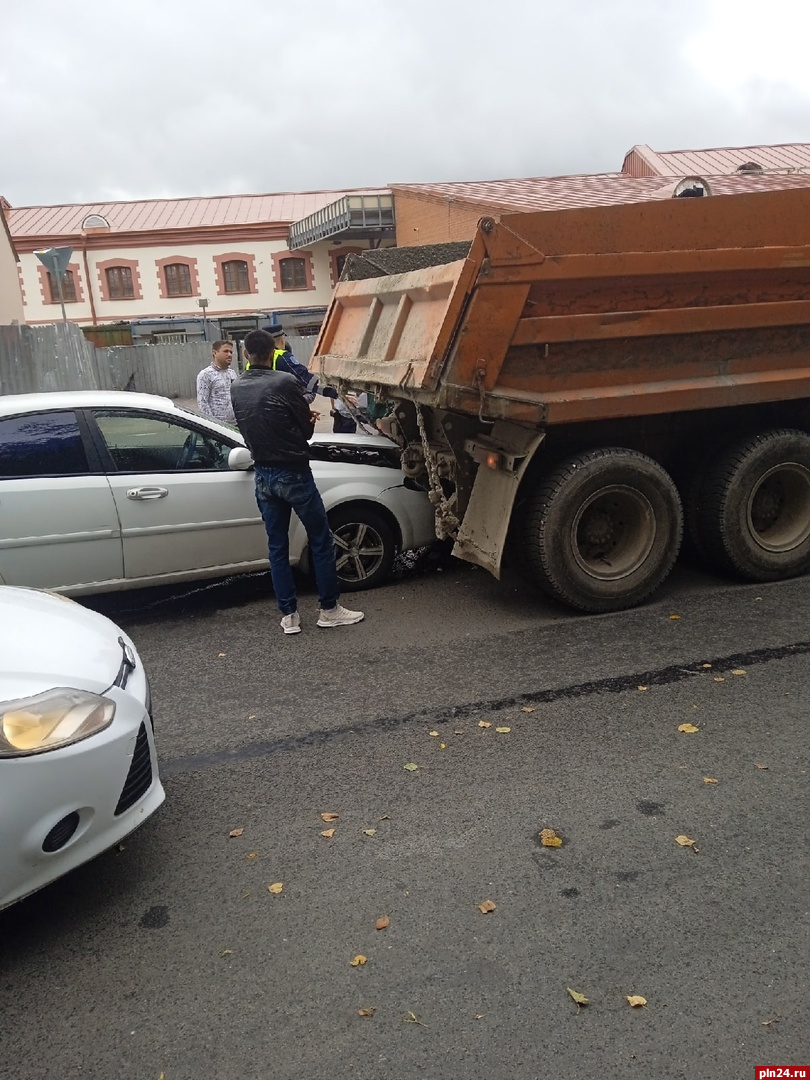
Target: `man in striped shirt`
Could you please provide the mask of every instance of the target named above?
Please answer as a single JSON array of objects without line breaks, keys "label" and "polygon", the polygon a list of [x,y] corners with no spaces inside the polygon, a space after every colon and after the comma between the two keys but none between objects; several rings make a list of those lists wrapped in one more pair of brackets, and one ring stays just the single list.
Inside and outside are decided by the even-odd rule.
[{"label": "man in striped shirt", "polygon": [[233,358],[233,345],[231,341],[217,340],[212,345],[212,362],[197,375],[197,402],[200,413],[209,418],[233,424],[235,420],[231,401],[230,388],[235,376],[231,366]]}]

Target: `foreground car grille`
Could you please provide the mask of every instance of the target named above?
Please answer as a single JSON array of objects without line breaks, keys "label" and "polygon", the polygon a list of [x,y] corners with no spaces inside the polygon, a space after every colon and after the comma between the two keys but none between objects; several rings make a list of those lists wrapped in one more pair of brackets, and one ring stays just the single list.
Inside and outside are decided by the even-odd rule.
[{"label": "foreground car grille", "polygon": [[152,784],[152,770],[149,746],[145,725],[142,723],[139,730],[131,765],[115,811],[115,816],[122,814],[137,802]]}]

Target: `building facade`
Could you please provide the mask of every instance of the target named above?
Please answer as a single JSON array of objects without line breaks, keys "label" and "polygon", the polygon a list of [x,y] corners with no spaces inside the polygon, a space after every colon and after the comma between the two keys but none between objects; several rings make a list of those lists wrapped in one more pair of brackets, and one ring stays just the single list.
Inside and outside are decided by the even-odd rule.
[{"label": "building facade", "polygon": [[[15,247],[20,289],[2,288],[19,314],[19,291],[27,324],[50,323],[64,317],[103,337],[104,328],[125,327],[130,342],[209,337],[219,334],[236,337],[271,317],[285,325],[316,327],[348,256],[379,245],[415,246],[471,239],[482,216],[637,202],[669,196],[673,181],[693,174],[705,177],[716,194],[810,185],[810,143],[707,150],[660,152],[640,144],[629,150],[619,172],[481,182],[394,184],[385,189],[309,192],[11,208],[4,204],[12,241],[0,231],[12,252],[0,250],[0,284],[12,274]],[[59,281],[35,253],[50,248],[71,249],[66,272]]]},{"label": "building facade", "polygon": [[[27,324],[49,323],[62,319],[62,305],[67,319],[90,328],[107,324],[155,322],[155,335],[172,334],[172,323],[226,319],[268,313],[279,314],[325,307],[348,254],[393,241],[393,227],[343,228],[302,248],[290,250],[290,224],[348,196],[376,199],[389,193],[310,192],[294,194],[166,200],[8,209],[9,225],[19,256],[19,281]],[[36,255],[39,250],[70,248],[66,272],[61,278]]]},{"label": "building facade", "polygon": [[24,308],[18,276],[17,254],[5,216],[8,204],[0,197],[0,326],[24,321]]},{"label": "building facade", "polygon": [[674,180],[691,176],[704,176],[715,195],[810,186],[810,144],[790,144],[781,146],[757,146],[687,151],[657,152],[647,146],[637,145],[626,154],[622,169],[618,172],[494,181],[389,185],[394,198],[397,246],[406,246],[445,243],[471,239],[481,218],[487,216],[498,220],[505,214],[640,202],[670,196]]}]

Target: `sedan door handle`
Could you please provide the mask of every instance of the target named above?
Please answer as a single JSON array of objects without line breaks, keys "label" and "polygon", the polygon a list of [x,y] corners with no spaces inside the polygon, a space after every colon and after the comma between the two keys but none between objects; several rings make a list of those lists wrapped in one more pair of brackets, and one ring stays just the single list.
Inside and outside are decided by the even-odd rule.
[{"label": "sedan door handle", "polygon": [[133,500],[153,500],[163,498],[168,495],[168,489],[163,487],[153,486],[146,486],[144,487],[128,489],[126,493],[128,499]]}]

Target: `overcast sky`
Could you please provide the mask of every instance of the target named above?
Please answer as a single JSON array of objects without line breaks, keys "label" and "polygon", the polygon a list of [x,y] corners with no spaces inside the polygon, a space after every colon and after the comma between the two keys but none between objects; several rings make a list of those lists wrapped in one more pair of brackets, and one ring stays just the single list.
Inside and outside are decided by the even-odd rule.
[{"label": "overcast sky", "polygon": [[125,5],[118,0],[0,0],[4,44],[0,83],[0,191],[14,206],[117,199],[382,186],[388,183],[486,179],[618,170],[630,146],[643,142],[658,150],[810,141],[810,0],[428,0],[292,0],[140,0]]}]

